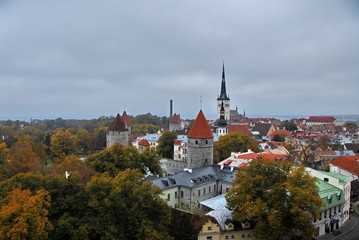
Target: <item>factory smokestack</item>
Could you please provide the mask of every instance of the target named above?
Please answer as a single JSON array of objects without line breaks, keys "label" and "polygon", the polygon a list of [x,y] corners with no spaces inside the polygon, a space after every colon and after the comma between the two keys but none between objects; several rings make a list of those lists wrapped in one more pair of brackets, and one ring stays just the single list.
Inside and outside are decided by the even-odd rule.
[{"label": "factory smokestack", "polygon": [[173,114],[173,100],[170,100],[170,118],[172,118]]}]

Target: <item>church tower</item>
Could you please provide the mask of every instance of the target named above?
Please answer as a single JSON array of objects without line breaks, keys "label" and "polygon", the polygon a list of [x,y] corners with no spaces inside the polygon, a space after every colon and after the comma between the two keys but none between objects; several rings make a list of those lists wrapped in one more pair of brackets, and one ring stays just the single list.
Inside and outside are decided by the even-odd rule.
[{"label": "church tower", "polygon": [[222,78],[221,87],[221,91],[220,95],[217,99],[217,120],[218,118],[219,120],[221,113],[222,101],[224,105],[224,112],[225,120],[230,120],[230,99],[227,94],[226,91],[225,74],[224,65],[223,63]]},{"label": "church tower", "polygon": [[227,121],[225,119],[225,113],[224,104],[222,100],[220,112],[220,117],[218,121],[217,120],[217,124],[216,133],[219,135],[217,136],[222,136],[227,134],[228,132]]},{"label": "church tower", "polygon": [[213,165],[213,134],[207,121],[201,109],[190,131],[187,136],[188,137],[187,160],[187,167],[192,169],[193,168],[198,168],[207,165]]},{"label": "church tower", "polygon": [[117,143],[127,146],[129,145],[129,135],[128,130],[125,123],[121,117],[118,113],[115,119],[111,125],[109,126],[108,131],[106,136],[107,144],[106,143],[107,147],[108,148]]}]

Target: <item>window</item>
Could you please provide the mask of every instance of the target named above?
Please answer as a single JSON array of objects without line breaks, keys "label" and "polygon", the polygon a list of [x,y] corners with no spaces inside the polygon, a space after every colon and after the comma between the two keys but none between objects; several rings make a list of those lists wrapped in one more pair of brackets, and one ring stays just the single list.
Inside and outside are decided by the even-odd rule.
[{"label": "window", "polygon": [[208,231],[212,230],[212,227],[210,225],[208,228]]},{"label": "window", "polygon": [[333,203],[332,202],[332,199],[330,199],[332,198],[328,199],[329,204]]},{"label": "window", "polygon": [[211,186],[209,186],[209,193],[211,193]]},{"label": "window", "polygon": [[327,216],[327,210],[325,210],[324,213],[324,218],[328,217]]},{"label": "window", "polygon": [[198,144],[198,140],[197,139],[195,143],[196,143],[197,146]]},{"label": "window", "polygon": [[213,239],[212,236],[207,236],[207,240],[212,240]]},{"label": "window", "polygon": [[178,198],[178,194],[176,190],[175,195],[175,199],[177,199]]},{"label": "window", "polygon": [[201,194],[201,191],[199,189],[198,191],[198,196],[202,195]]},{"label": "window", "polygon": [[235,236],[233,235],[232,234],[231,239],[235,239]]},{"label": "window", "polygon": [[181,194],[181,198],[185,197],[184,196],[184,192],[182,191],[179,193]]},{"label": "window", "polygon": [[170,194],[167,194],[167,200],[170,201]]},{"label": "window", "polygon": [[225,239],[229,239],[229,236],[225,236]]},{"label": "window", "polygon": [[206,144],[208,144],[208,140],[206,140]]},{"label": "window", "polygon": [[341,193],[338,197],[338,200],[341,200]]},{"label": "window", "polygon": [[204,187],[203,191],[203,195],[207,194],[206,193],[206,189]]},{"label": "window", "polygon": [[326,182],[329,182],[329,179],[328,178],[324,178],[325,183]]},{"label": "window", "polygon": [[243,235],[242,233],[242,238],[246,238],[244,233]]}]

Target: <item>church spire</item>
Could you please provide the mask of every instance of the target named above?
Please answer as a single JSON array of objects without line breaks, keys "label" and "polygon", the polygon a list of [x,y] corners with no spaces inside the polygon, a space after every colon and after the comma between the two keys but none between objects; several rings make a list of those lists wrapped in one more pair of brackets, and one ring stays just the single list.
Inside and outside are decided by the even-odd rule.
[{"label": "church spire", "polygon": [[221,90],[220,97],[219,96],[218,100],[229,100],[229,99],[226,92],[225,76],[224,64],[223,62],[222,78],[221,86]]}]

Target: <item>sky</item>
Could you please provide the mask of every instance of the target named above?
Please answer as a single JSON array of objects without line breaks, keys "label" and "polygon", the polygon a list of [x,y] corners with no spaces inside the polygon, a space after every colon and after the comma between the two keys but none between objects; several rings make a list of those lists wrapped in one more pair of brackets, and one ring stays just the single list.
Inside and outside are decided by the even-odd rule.
[{"label": "sky", "polygon": [[216,100],[220,92],[222,67],[224,61],[226,78],[227,92],[231,100],[231,109],[238,107],[238,112],[253,116],[278,115],[326,115],[359,114],[359,1],[324,0],[308,1],[251,0],[243,1],[158,1],[72,0],[32,1],[0,0],[0,119],[61,118],[89,119],[104,116],[113,116],[124,111],[131,115],[150,113],[161,116],[169,114],[169,101],[173,100],[174,111],[187,118],[194,118],[201,108],[209,120],[216,117]]}]

